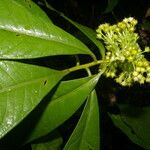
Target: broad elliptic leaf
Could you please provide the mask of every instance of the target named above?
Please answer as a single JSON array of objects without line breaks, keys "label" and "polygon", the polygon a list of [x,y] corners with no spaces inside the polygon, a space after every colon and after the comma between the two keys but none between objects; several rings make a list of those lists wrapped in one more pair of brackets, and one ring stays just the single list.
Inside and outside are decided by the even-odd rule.
[{"label": "broad elliptic leaf", "polygon": [[0,58],[7,59],[34,58],[55,55],[59,55],[82,54],[86,54],[93,55],[92,53],[84,44],[74,37],[53,24],[48,18],[44,12],[30,0],[2,0],[4,1],[0,1]]},{"label": "broad elliptic leaf", "polygon": [[98,74],[97,76],[79,79],[67,81],[60,83],[60,84],[56,92],[49,103],[41,116],[41,118],[39,118],[39,122],[36,125],[35,130],[34,128],[27,142],[34,140],[49,133],[60,125],[75,113],[77,109],[81,106],[86,99],[89,94],[93,89],[97,82],[99,78]]},{"label": "broad elliptic leaf", "polygon": [[148,150],[150,150],[150,118],[149,120],[150,112],[150,107],[143,107],[143,108],[128,106],[130,105],[120,105],[121,114],[119,115],[114,115],[110,114],[110,116],[112,119],[115,125],[119,128],[135,143]]},{"label": "broad elliptic leaf", "polygon": [[80,119],[68,142],[67,143],[64,148],[64,150],[98,150],[100,149],[99,145],[100,141],[99,132],[99,113],[98,102],[97,98],[96,93],[94,90],[90,95],[88,99],[82,114]]},{"label": "broad elliptic leaf", "polygon": [[47,94],[59,81],[66,73],[42,67],[15,62],[9,61],[1,61],[0,64],[0,139],[4,136],[13,128],[23,120],[39,103]]}]

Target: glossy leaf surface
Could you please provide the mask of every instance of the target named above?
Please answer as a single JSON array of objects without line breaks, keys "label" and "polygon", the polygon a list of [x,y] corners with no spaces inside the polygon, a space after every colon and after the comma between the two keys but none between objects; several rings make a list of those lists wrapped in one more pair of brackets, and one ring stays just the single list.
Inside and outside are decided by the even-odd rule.
[{"label": "glossy leaf surface", "polygon": [[97,98],[96,93],[94,90],[90,95],[85,106],[84,110],[78,123],[69,140],[65,146],[64,150],[99,150],[100,137],[99,136],[99,113],[98,102]]},{"label": "glossy leaf surface", "polygon": [[0,64],[0,138],[1,138],[5,135],[13,128],[23,120],[39,103],[42,99],[59,81],[65,74],[65,73],[46,68],[32,65],[25,64],[17,62],[7,61],[1,61]]},{"label": "glossy leaf surface", "polygon": [[7,59],[33,58],[48,56],[55,55],[59,55],[82,54],[88,54],[92,55],[92,54],[88,48],[81,42],[66,32],[54,25],[48,18],[43,11],[30,0],[2,0],[4,1],[0,1],[0,58]]},{"label": "glossy leaf surface", "polygon": [[61,83],[57,90],[52,99],[43,113],[43,114],[39,120],[35,128],[28,139],[28,141],[31,141],[47,134],[53,130],[60,125],[75,113],[75,112],[83,103],[86,99],[89,94],[93,89],[99,78],[98,74],[97,76],[96,76],[92,78],[86,78],[75,80],[68,81]]}]

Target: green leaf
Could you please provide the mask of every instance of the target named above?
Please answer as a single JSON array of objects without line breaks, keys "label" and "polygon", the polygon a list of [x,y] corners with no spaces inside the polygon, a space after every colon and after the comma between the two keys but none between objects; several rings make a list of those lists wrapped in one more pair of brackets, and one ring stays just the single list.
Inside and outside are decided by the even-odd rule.
[{"label": "green leaf", "polygon": [[118,4],[119,0],[108,0],[108,4],[106,9],[105,9],[104,13],[108,13],[112,11],[113,11],[113,10],[116,6]]},{"label": "green leaf", "polygon": [[93,55],[91,51],[81,42],[77,39],[53,24],[48,18],[42,10],[31,1],[29,0],[2,0],[4,1],[0,1],[0,58],[5,59],[13,59],[30,58],[34,58],[55,55],[61,55],[82,54],[86,54]]},{"label": "green leaf", "polygon": [[9,61],[1,61],[0,64],[0,139],[4,136],[13,128],[23,120],[39,103],[47,94],[59,81],[66,73],[42,67],[15,62]]},{"label": "green leaf", "polygon": [[43,143],[35,144],[32,145],[32,150],[61,150],[60,146],[62,143],[62,138],[57,138],[59,139],[55,139],[52,141]]},{"label": "green leaf", "polygon": [[97,38],[96,32],[92,29],[88,27],[82,25],[72,20],[66,16],[62,13],[53,8],[51,5],[46,2],[46,6],[51,10],[56,12],[57,13],[61,15],[61,17],[62,17],[73,25],[77,28],[85,35],[97,46],[100,51],[100,52],[102,56],[103,58],[105,54],[105,48],[104,46]]},{"label": "green leaf", "polygon": [[60,137],[56,137],[46,142],[34,144],[32,144],[32,150],[61,150],[61,146],[63,142],[63,141],[62,137],[58,136]]},{"label": "green leaf", "polygon": [[74,21],[63,15],[61,15],[63,18],[67,20],[77,28],[84,34],[96,45],[99,50],[101,55],[102,55],[103,58],[105,54],[105,48],[101,41],[100,42],[97,38],[96,32],[92,29],[88,27],[82,25],[78,23],[77,23]]},{"label": "green leaf", "polygon": [[65,146],[64,150],[97,150],[101,149],[99,147],[100,140],[99,133],[99,115],[98,102],[97,98],[96,93],[94,90],[89,97],[87,101],[86,105],[80,119],[78,123],[69,140]]},{"label": "green leaf", "polygon": [[135,107],[127,105],[120,105],[121,115],[114,115],[110,114],[111,117],[115,125],[119,128],[135,143],[139,145],[148,150],[150,150],[150,122],[149,118],[150,114],[150,107],[138,108],[140,107]]},{"label": "green leaf", "polygon": [[39,122],[37,123],[35,128],[28,139],[28,142],[38,138],[45,135],[49,133],[60,125],[75,113],[77,109],[81,106],[86,99],[89,94],[93,89],[97,82],[99,78],[98,74],[97,76],[93,77],[74,80],[63,82],[60,84],[57,90],[49,104],[48,104],[41,117],[40,119],[39,117]]}]

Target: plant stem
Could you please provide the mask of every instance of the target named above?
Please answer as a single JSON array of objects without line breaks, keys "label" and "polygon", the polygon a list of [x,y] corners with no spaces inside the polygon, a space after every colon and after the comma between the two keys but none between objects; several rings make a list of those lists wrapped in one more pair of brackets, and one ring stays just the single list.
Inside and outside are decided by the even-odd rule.
[{"label": "plant stem", "polygon": [[92,74],[89,68],[86,68],[86,73],[87,71],[88,76],[92,76]]},{"label": "plant stem", "polygon": [[96,60],[98,61],[94,61],[86,64],[80,65],[67,69],[63,70],[65,71],[72,72],[83,69],[87,69],[93,66],[95,66],[100,64],[104,62],[103,60]]}]

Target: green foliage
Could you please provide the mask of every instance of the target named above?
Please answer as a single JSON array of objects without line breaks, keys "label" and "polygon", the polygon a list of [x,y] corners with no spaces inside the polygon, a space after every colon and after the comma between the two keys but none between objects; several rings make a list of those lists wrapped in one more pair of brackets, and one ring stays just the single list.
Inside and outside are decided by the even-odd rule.
[{"label": "green foliage", "polygon": [[[66,81],[61,83],[55,93],[50,102],[45,109],[42,115],[39,119],[39,122],[37,123],[35,128],[28,139],[28,141],[31,141],[47,134],[54,130],[57,127],[70,117],[71,117],[74,112],[81,106],[86,99],[88,95],[93,89],[98,80],[98,76],[92,78],[90,78],[92,77],[75,80]],[[44,129],[43,127],[44,125]]]},{"label": "green foliage", "polygon": [[56,134],[59,134],[56,132],[54,132],[48,140],[50,140],[48,142],[46,141],[47,142],[44,141],[40,143],[36,143],[32,144],[32,150],[61,150],[61,146],[63,142],[63,140],[61,136]]},{"label": "green foliage", "polygon": [[[17,149],[22,147],[27,144],[31,145],[32,150],[54,150],[58,149],[71,150],[100,150],[100,119],[99,97],[97,96],[96,85],[99,84],[99,80],[103,74],[108,74],[107,61],[113,57],[108,52],[115,51],[119,52],[121,44],[128,39],[130,47],[136,46],[131,51],[139,54],[138,65],[142,65],[139,62],[145,62],[149,63],[144,57],[140,48],[137,44],[138,35],[133,32],[136,21],[132,24],[132,22],[125,24],[133,26],[127,26],[127,32],[123,35],[124,24],[118,24],[118,28],[114,29],[110,31],[109,25],[105,24],[100,27],[98,37],[102,38],[101,34],[109,30],[108,34],[113,32],[116,36],[120,36],[121,41],[119,47],[111,47],[113,37],[105,36],[106,46],[104,47],[103,43],[97,39],[96,32],[92,29],[77,23],[70,19],[60,12],[56,10],[45,1],[45,6],[62,17],[66,21],[72,24],[90,40],[97,48],[98,57],[93,53],[89,47],[69,33],[58,27],[52,21],[35,3],[30,0],[4,0],[0,2],[0,78],[0,149],[3,150]],[[148,119],[150,107],[143,108],[144,113],[134,118],[125,115],[126,111],[120,107],[122,114],[117,115],[110,115],[115,125],[123,131],[134,142],[147,149],[150,149],[149,138],[149,123]],[[80,118],[75,128],[67,142],[63,138],[60,128],[64,128],[65,122],[69,120],[75,114]],[[134,77],[146,73],[141,70],[143,66],[139,66],[140,70],[137,71],[134,67],[137,67],[132,60],[127,59],[128,62],[124,61],[121,65],[123,71],[130,72]],[[55,58],[66,60],[66,55],[70,55],[71,61],[69,65],[64,67],[63,64],[58,64],[56,68],[57,61],[50,62]],[[116,5],[118,1],[112,1],[105,12],[111,11]],[[117,69],[113,68],[115,64],[112,60],[109,69]],[[78,79],[75,77],[74,72],[78,73]],[[147,46],[144,52],[150,52]],[[87,63],[83,64],[79,62],[84,62],[88,59]],[[76,66],[68,67],[74,64],[75,59]],[[136,134],[132,135],[131,128]],[[86,71],[83,73],[79,72],[82,70]],[[105,53],[105,47],[108,51]],[[122,57],[117,59],[121,61]],[[141,51],[133,51],[137,49]],[[148,71],[147,78],[149,77]],[[12,140],[13,133],[13,142]]]},{"label": "green foliage", "polygon": [[100,52],[100,53],[104,59],[105,51],[105,49],[102,43],[98,41],[98,39],[96,37],[96,32],[90,28],[87,27],[73,21],[67,17],[63,15],[61,15],[63,18],[67,20],[71,23],[83,33],[96,45]]},{"label": "green foliage", "polygon": [[115,125],[119,128],[135,143],[148,150],[150,149],[150,130],[149,125],[150,127],[150,122],[149,118],[150,112],[150,107],[144,107],[144,108],[132,106],[130,105],[120,105],[121,114],[119,115],[110,115]]},{"label": "green foliage", "polygon": [[0,108],[1,106],[0,113],[0,138],[1,138],[5,135],[13,128],[23,120],[40,102],[46,95],[62,78],[66,73],[42,67],[25,64],[24,64],[17,62],[5,61],[1,61],[0,66],[0,80],[1,86],[0,93]]},{"label": "green foliage", "polygon": [[80,119],[69,140],[64,149],[65,150],[76,150],[76,149],[80,150],[93,149],[98,150],[99,148],[99,139],[100,141],[99,134],[99,118],[98,101],[96,96],[96,92],[94,90],[89,96],[89,97],[87,100],[85,107],[83,111]]},{"label": "green foliage", "polygon": [[[83,54],[88,54],[93,55],[90,51],[83,43],[76,39],[72,36],[53,24],[51,21],[49,21],[45,14],[34,4],[30,1],[21,1],[23,2],[16,0],[6,0],[2,2],[0,2],[1,13],[0,14],[0,34],[1,34],[0,38],[1,44],[0,43],[1,54],[0,58],[3,59],[22,59],[42,57],[46,56],[59,55]],[[9,11],[4,10],[6,7],[10,7],[8,9]]]}]

